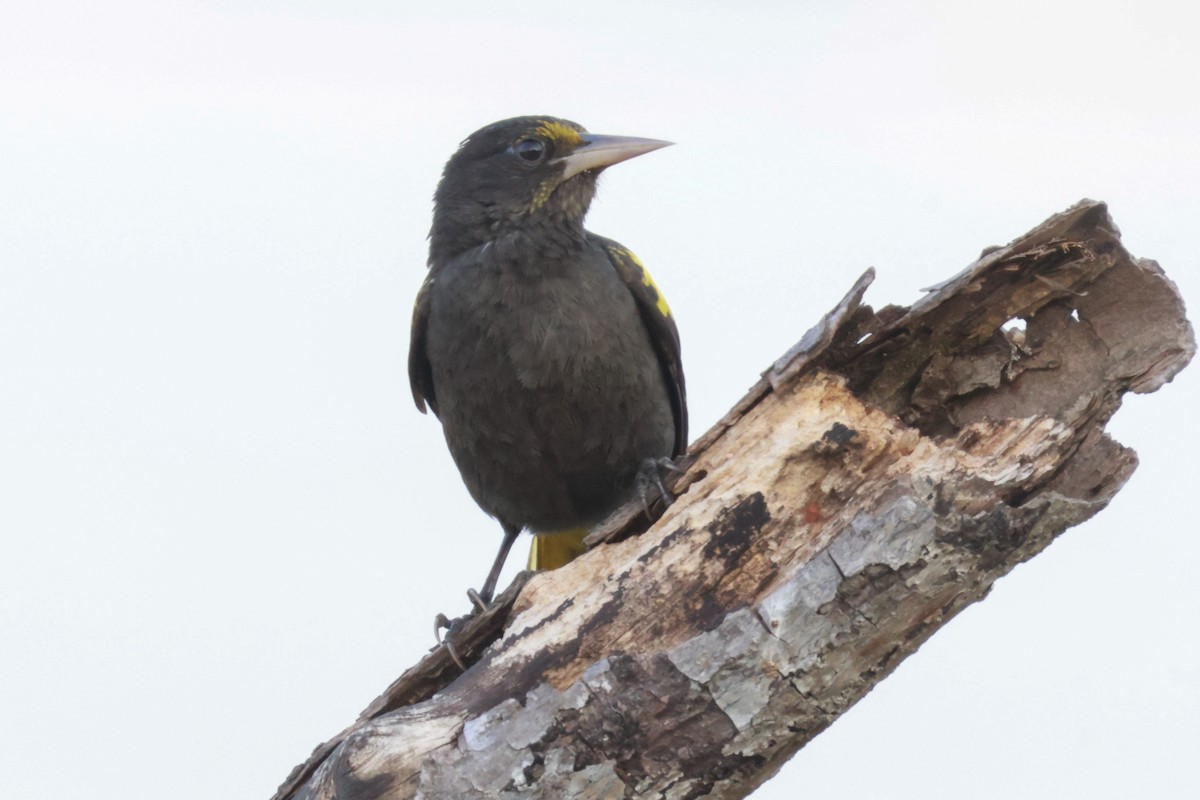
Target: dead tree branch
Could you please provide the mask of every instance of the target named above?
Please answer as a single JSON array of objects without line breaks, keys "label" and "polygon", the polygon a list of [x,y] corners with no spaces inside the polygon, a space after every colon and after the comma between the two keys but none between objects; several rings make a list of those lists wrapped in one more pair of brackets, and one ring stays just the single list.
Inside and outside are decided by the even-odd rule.
[{"label": "dead tree branch", "polygon": [[995,580],[1104,507],[1136,468],[1136,455],[1103,433],[1126,391],[1153,392],[1185,367],[1196,347],[1180,296],[1156,263],[1129,256],[1102,203],[1085,201],[984,257],[910,307],[873,310],[861,303],[871,272],[690,451],[687,471],[675,484],[680,498],[649,530],[636,509],[623,509],[593,535],[594,549],[565,568],[522,579],[464,635],[472,666],[462,675],[438,649],[394,683],[359,719],[294,771],[275,797],[304,798],[743,798],[862,696],[960,609],[984,597]]}]

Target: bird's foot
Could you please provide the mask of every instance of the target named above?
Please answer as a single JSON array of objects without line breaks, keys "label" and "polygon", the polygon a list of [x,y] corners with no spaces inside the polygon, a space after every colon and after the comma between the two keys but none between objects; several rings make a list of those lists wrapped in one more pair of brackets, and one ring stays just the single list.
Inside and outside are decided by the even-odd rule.
[{"label": "bird's foot", "polygon": [[[434,621],[435,638],[439,645],[444,645],[452,660],[462,671],[466,672],[466,666],[459,654],[454,644],[454,638],[463,625],[473,615],[468,615],[451,620],[443,613],[438,613]],[[446,635],[443,639],[442,629],[446,630]]]},{"label": "bird's foot", "polygon": [[[445,646],[450,657],[461,670],[466,671],[466,666],[454,643],[455,639],[467,622],[488,609],[489,603],[475,589],[468,589],[467,594],[474,607],[470,613],[453,619],[448,618],[444,613],[439,613],[435,618],[435,637],[438,643]],[[445,637],[441,636],[443,630],[447,631]]]},{"label": "bird's foot", "polygon": [[652,520],[651,506],[652,498],[650,494],[651,487],[656,488],[666,507],[670,506],[675,500],[674,496],[667,488],[664,482],[664,475],[670,473],[678,474],[683,472],[677,464],[669,458],[648,458],[643,461],[638,471],[636,480],[637,490],[647,517]]}]

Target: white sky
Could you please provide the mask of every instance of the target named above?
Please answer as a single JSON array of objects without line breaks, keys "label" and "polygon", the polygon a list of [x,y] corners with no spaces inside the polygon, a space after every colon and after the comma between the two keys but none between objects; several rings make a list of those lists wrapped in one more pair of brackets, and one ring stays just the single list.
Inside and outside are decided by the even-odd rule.
[{"label": "white sky", "polygon": [[[652,267],[681,324],[695,435],[699,435],[871,264],[881,273],[867,301],[909,303],[926,287],[1083,197],[1106,199],[1132,253],[1159,260],[1194,307],[1200,307],[1200,61],[1195,13],[1180,3],[791,3],[730,4],[311,2],[8,3],[0,27],[0,790],[8,798],[261,798],[430,646],[433,615],[465,610],[464,589],[482,580],[500,534],[464,491],[434,421],[412,408],[404,366],[411,300],[423,276],[431,195],[445,158],[477,126],[520,113],[557,113],[599,132],[667,138],[680,144],[609,171],[589,226],[630,246]],[[1193,798],[1200,731],[1200,544],[1193,515],[1200,366],[1154,396],[1130,398],[1109,427],[1144,463],[1109,509],[1000,582],[989,599],[961,615],[757,794],[755,798]]]}]

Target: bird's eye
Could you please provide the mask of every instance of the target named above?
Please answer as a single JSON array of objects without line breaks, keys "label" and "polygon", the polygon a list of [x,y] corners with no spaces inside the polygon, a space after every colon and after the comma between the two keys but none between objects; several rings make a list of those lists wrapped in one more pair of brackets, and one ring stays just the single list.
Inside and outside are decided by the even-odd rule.
[{"label": "bird's eye", "polygon": [[538,162],[544,157],[546,150],[546,145],[538,139],[531,138],[518,141],[513,147],[514,151],[520,159],[530,164]]}]

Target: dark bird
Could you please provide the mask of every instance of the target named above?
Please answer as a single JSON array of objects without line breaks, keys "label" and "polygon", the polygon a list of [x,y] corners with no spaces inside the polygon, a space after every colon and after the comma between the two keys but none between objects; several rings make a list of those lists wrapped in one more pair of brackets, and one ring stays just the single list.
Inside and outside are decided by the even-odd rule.
[{"label": "dark bird", "polygon": [[440,419],[451,454],[473,499],[503,526],[504,540],[479,597],[488,604],[509,549],[522,528],[536,534],[530,568],[554,568],[580,553],[587,529],[652,482],[661,487],[660,472],[687,447],[687,411],[678,332],[670,309],[642,263],[624,246],[585,230],[583,223],[603,168],[671,144],[659,140],[591,134],[574,122],[530,115],[497,122],[470,135],[448,161],[436,191],[427,277],[417,296],[412,324],[409,375],[415,403],[423,413],[427,405]]}]

